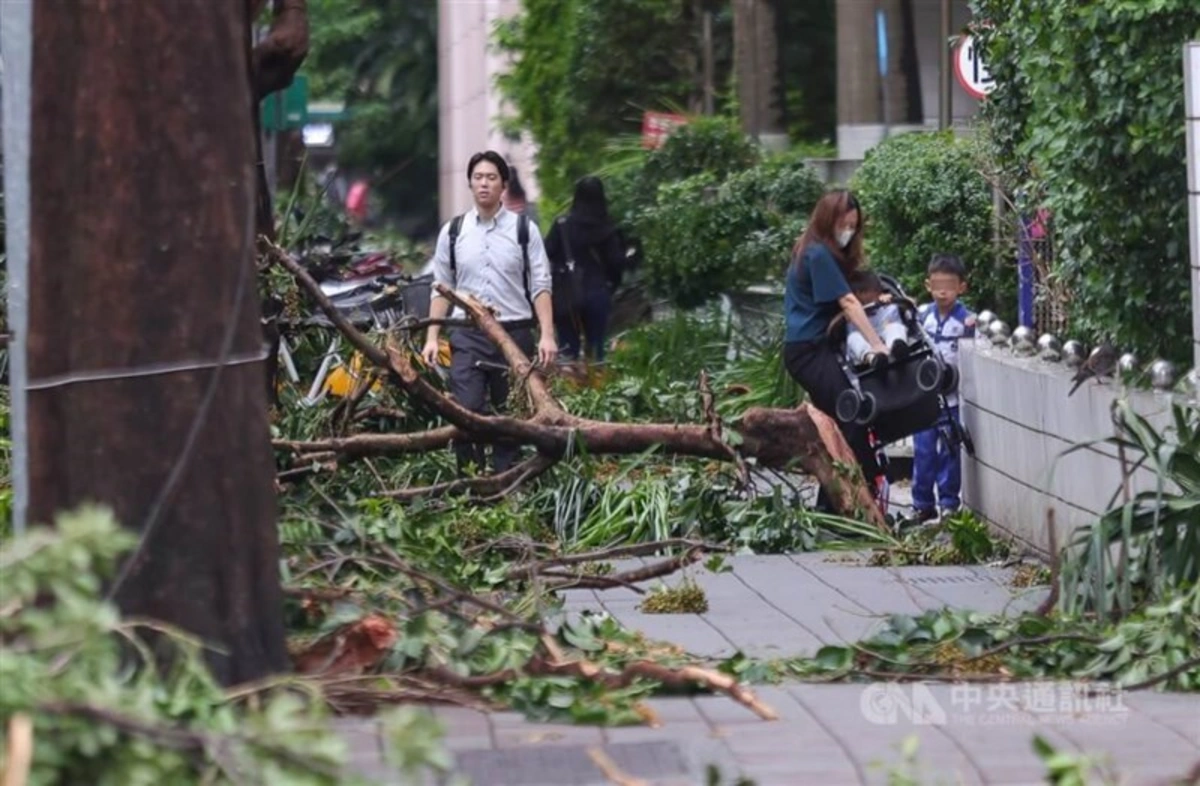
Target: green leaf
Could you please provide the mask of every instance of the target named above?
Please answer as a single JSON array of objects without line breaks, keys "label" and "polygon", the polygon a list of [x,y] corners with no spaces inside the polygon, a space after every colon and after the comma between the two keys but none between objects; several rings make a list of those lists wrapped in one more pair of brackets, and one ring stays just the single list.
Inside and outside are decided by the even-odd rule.
[{"label": "green leaf", "polygon": [[850,667],[853,661],[853,652],[851,648],[828,645],[820,648],[813,659],[816,665],[822,669],[830,671],[839,671]]}]

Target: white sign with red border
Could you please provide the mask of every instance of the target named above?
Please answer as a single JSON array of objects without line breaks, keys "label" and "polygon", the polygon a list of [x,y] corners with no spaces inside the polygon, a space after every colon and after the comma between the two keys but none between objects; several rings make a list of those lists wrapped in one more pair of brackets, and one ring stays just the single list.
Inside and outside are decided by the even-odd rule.
[{"label": "white sign with red border", "polygon": [[952,58],[955,76],[963,90],[978,100],[984,99],[995,87],[995,82],[978,48],[978,40],[974,35],[967,33],[960,36],[955,46]]}]

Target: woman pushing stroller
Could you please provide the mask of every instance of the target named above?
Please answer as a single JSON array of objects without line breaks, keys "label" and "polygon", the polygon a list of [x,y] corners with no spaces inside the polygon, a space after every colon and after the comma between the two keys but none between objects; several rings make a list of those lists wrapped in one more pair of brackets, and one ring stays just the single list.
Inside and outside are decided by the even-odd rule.
[{"label": "woman pushing stroller", "polygon": [[[837,348],[827,339],[828,328],[835,317],[843,315],[851,329],[865,342],[867,352],[887,358],[892,350],[882,338],[850,285],[863,264],[862,212],[857,198],[846,189],[836,189],[824,194],[816,205],[805,230],[794,246],[793,257],[786,277],[784,362],[789,373],[806,392],[815,407],[836,420],[836,408],[839,395],[852,385],[842,368]],[[840,427],[866,478],[873,479],[881,472],[866,427],[855,423],[839,423]],[[818,507],[828,507],[828,499],[823,495],[818,499]]]}]

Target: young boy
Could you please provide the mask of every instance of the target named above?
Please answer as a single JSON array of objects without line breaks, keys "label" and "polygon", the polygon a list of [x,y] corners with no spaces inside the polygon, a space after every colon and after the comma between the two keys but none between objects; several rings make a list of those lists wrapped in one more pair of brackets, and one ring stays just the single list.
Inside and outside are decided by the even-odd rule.
[{"label": "young boy", "polygon": [[[965,265],[959,257],[937,253],[928,265],[925,286],[934,301],[920,309],[918,318],[942,360],[949,366],[958,367],[959,339],[975,337],[976,316],[958,299],[967,289]],[[916,434],[914,438],[914,456],[912,501],[916,522],[936,520],[939,507],[943,515],[952,513],[960,507],[961,470],[958,446],[951,449],[943,433],[944,425]],[[957,392],[947,395],[948,417],[956,421],[960,418]]]},{"label": "young boy", "polygon": [[[882,283],[877,274],[868,271],[859,271],[852,275],[849,284],[854,295],[865,306],[877,303],[881,304],[868,316],[872,326],[893,357],[902,357],[908,351],[907,332],[901,319],[898,307],[891,304],[891,295],[884,293]],[[873,365],[884,360],[879,354],[871,352],[868,340],[850,323],[847,330],[846,353],[851,364],[856,366],[866,364]]]}]

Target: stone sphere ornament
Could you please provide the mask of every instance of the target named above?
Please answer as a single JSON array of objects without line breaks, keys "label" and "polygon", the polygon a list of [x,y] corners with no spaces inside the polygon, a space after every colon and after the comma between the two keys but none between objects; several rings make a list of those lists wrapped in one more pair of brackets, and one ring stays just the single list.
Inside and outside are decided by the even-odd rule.
[{"label": "stone sphere ornament", "polygon": [[977,324],[985,331],[989,329],[992,323],[998,319],[998,317],[993,311],[984,309],[977,316]]},{"label": "stone sphere ornament", "polygon": [[1036,336],[1032,328],[1025,326],[1019,326],[1012,332],[1012,345],[1015,352],[1022,355],[1032,355],[1037,351]]},{"label": "stone sphere ornament", "polygon": [[989,323],[989,336],[993,344],[1002,346],[1007,344],[1010,338],[1011,333],[1008,325],[1001,320],[995,319]]},{"label": "stone sphere ornament", "polygon": [[1087,356],[1086,350],[1082,342],[1072,339],[1064,343],[1062,348],[1062,352],[1065,364],[1071,368],[1078,368],[1085,360]]},{"label": "stone sphere ornament", "polygon": [[1174,386],[1177,375],[1175,365],[1167,360],[1161,359],[1157,359],[1150,365],[1150,381],[1153,388],[1160,390],[1169,390]]},{"label": "stone sphere ornament", "polygon": [[1049,362],[1059,362],[1062,358],[1062,345],[1059,339],[1051,333],[1041,334],[1037,342],[1039,357],[1043,360]]},{"label": "stone sphere ornament", "polygon": [[1117,371],[1119,376],[1123,378],[1128,378],[1134,376],[1139,369],[1139,363],[1137,357],[1132,353],[1127,352],[1121,355],[1117,363]]}]

